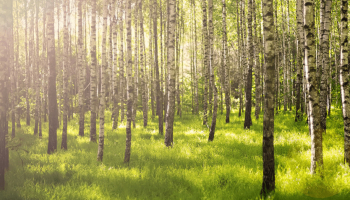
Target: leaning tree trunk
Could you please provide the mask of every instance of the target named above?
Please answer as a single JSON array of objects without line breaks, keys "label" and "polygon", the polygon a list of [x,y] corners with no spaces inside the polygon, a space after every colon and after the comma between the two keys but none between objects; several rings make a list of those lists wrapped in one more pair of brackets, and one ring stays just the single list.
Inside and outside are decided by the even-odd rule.
[{"label": "leaning tree trunk", "polygon": [[307,84],[308,96],[309,103],[308,104],[309,110],[308,110],[310,118],[309,119],[309,127],[311,138],[311,166],[310,170],[312,174],[316,172],[316,168],[323,166],[322,140],[322,135],[324,131],[320,125],[319,95],[317,88],[316,68],[315,55],[316,51],[315,49],[316,45],[315,40],[315,32],[314,9],[314,0],[304,0],[304,35],[306,36],[305,45],[305,71]]},{"label": "leaning tree trunk", "polygon": [[176,26],[175,17],[176,13],[175,12],[175,0],[169,0],[169,5],[168,9],[169,13],[169,25],[168,40],[167,63],[169,71],[167,72],[169,73],[168,80],[169,84],[168,97],[166,121],[166,129],[165,140],[164,142],[167,147],[172,146],[173,142],[173,128],[175,109],[175,61],[175,47],[174,49],[175,39],[174,35],[175,33],[175,24]]},{"label": "leaning tree trunk", "polygon": [[103,3],[104,3],[103,8],[103,22],[102,43],[102,57],[101,78],[101,90],[100,95],[99,116],[99,140],[97,157],[97,161],[101,161],[103,160],[104,140],[104,127],[105,119],[104,121],[105,111],[105,107],[106,101],[105,103],[106,83],[106,78],[107,58],[106,48],[107,28],[107,10],[108,0],[104,0]]},{"label": "leaning tree trunk", "polygon": [[349,80],[348,75],[349,71],[348,66],[348,23],[347,25],[348,20],[347,16],[348,10],[348,0],[342,0],[341,3],[341,39],[340,44],[341,42],[340,59],[340,77],[341,93],[342,109],[344,125],[344,162],[348,165],[350,165],[350,115],[349,117],[350,111]]},{"label": "leaning tree trunk", "polygon": [[92,142],[96,142],[96,126],[97,100],[98,102],[97,95],[97,90],[96,67],[97,63],[96,52],[96,0],[92,0],[91,4],[92,4],[91,25],[90,47],[91,62],[90,75],[90,110],[91,114],[90,119],[90,141]]},{"label": "leaning tree trunk", "polygon": [[47,48],[49,74],[48,75],[48,90],[49,124],[49,136],[48,149],[47,153],[50,154],[55,152],[57,148],[57,139],[58,117],[57,97],[56,88],[56,66],[55,47],[55,43],[54,20],[54,0],[46,0],[47,6],[46,10],[47,22],[47,35],[48,41],[47,45],[49,46]]},{"label": "leaning tree trunk", "polygon": [[265,196],[272,191],[275,190],[275,173],[274,150],[274,105],[275,83],[275,50],[274,29],[273,4],[273,0],[263,0],[263,21],[265,41],[265,56],[264,54],[265,62],[265,74],[264,105],[263,134],[263,179],[262,188],[260,194]]},{"label": "leaning tree trunk", "polygon": [[246,129],[250,129],[251,124],[252,126],[251,111],[251,106],[252,82],[252,71],[254,55],[253,56],[254,51],[253,49],[252,30],[252,0],[249,0],[248,7],[248,42],[249,50],[248,69],[246,87],[246,104],[245,117],[244,128]]},{"label": "leaning tree trunk", "polygon": [[126,145],[125,152],[124,163],[128,163],[130,159],[131,143],[131,130],[132,112],[133,98],[133,94],[132,71],[132,55],[131,34],[131,0],[128,0],[127,3],[126,17],[127,33],[127,71],[126,69],[127,75],[127,114],[126,135]]}]

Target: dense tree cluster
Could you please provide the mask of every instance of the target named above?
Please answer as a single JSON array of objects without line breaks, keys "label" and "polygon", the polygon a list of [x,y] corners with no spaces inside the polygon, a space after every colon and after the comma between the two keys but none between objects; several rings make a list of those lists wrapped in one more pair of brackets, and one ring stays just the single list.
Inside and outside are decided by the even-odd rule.
[{"label": "dense tree cluster", "polygon": [[[344,161],[350,164],[350,117],[348,45],[348,0],[342,0],[159,0],[4,0],[0,1],[0,190],[5,188],[4,178],[8,163],[8,150],[5,143],[11,121],[11,137],[15,137],[16,128],[22,128],[21,119],[29,126],[33,116],[35,124],[33,134],[41,138],[43,121],[49,123],[48,155],[57,150],[57,130],[62,125],[61,149],[68,150],[67,142],[68,122],[77,114],[79,118],[79,136],[84,137],[88,131],[91,142],[98,142],[97,161],[103,161],[104,137],[104,119],[106,110],[112,111],[113,129],[118,129],[122,122],[126,123],[126,145],[124,162],[129,163],[132,145],[132,130],[138,123],[147,126],[149,115],[153,118],[158,117],[159,134],[163,136],[165,123],[164,145],[170,148],[173,144],[174,116],[189,113],[200,116],[204,126],[208,126],[209,142],[214,140],[217,114],[225,111],[226,123],[234,123],[229,117],[232,109],[239,109],[239,115],[245,114],[244,128],[249,129],[253,125],[251,116],[253,107],[256,120],[263,109],[263,150],[264,174],[261,195],[275,189],[274,158],[274,115],[295,109],[295,122],[304,120],[308,123],[311,140],[311,174],[321,170],[323,164],[322,135],[326,133],[326,118],[331,114],[332,106],[342,107],[344,126]],[[90,124],[84,124],[85,114],[90,112]],[[143,119],[138,121],[136,117],[138,112],[142,112]],[[96,127],[98,118],[99,122],[98,138]]]}]

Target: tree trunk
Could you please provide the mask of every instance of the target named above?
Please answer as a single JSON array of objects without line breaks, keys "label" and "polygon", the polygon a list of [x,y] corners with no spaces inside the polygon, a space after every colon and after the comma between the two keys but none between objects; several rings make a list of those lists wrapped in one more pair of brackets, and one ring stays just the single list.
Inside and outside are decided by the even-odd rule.
[{"label": "tree trunk", "polygon": [[327,108],[328,76],[329,72],[329,39],[330,23],[332,0],[322,0],[321,3],[322,4],[321,9],[324,7],[324,12],[323,10],[324,15],[323,17],[321,16],[323,23],[321,23],[321,26],[323,26],[322,39],[321,49],[322,57],[323,68],[322,72],[320,88],[320,112],[321,118],[320,122],[321,124],[321,128],[325,130],[326,133]]},{"label": "tree trunk", "polygon": [[136,123],[135,119],[136,119],[137,110],[138,88],[138,71],[139,67],[138,56],[139,52],[138,54],[138,9],[137,6],[134,10],[134,21],[135,29],[134,27],[135,34],[135,38],[134,57],[134,68],[133,87],[134,88],[133,103],[132,118],[133,124],[133,128],[136,128]]},{"label": "tree trunk", "polygon": [[258,23],[256,17],[256,4],[255,0],[253,0],[252,5],[253,3],[252,13],[254,21],[254,35],[255,33],[254,40],[254,57],[255,83],[255,96],[256,100],[255,109],[255,117],[258,121],[259,118],[260,110],[260,104],[261,100],[260,96],[261,91],[260,78],[260,72],[259,53],[259,39],[257,31],[257,25]]},{"label": "tree trunk", "polygon": [[309,117],[309,123],[311,139],[311,167],[310,169],[312,174],[316,173],[316,166],[322,168],[323,163],[322,142],[322,138],[323,130],[320,125],[319,95],[317,89],[316,70],[315,53],[316,53],[315,49],[316,45],[315,40],[315,33],[314,10],[314,0],[304,0],[304,33],[306,37],[305,46],[305,71],[307,83],[308,97],[309,101],[308,103],[309,111],[308,109]]},{"label": "tree trunk", "polygon": [[140,63],[141,67],[140,71],[141,75],[140,79],[141,85],[142,100],[143,114],[143,123],[145,128],[147,126],[148,116],[147,103],[146,94],[146,90],[148,89],[145,83],[145,74],[144,69],[146,65],[145,66],[144,55],[144,32],[143,21],[142,4],[142,0],[139,0],[139,5],[140,13],[139,11],[140,27]]},{"label": "tree trunk", "polygon": [[214,78],[213,63],[213,53],[214,47],[213,36],[214,32],[213,21],[213,0],[208,0],[208,44],[209,47],[208,48],[209,53],[208,54],[208,58],[207,63],[208,61],[209,83],[209,105],[208,110],[209,108],[209,114],[212,114],[212,110],[213,106],[212,107],[213,95],[213,90]]},{"label": "tree trunk", "polygon": [[106,79],[107,59],[106,39],[107,37],[107,10],[108,0],[104,0],[103,3],[103,21],[102,42],[102,57],[101,78],[101,90],[100,95],[99,116],[99,140],[97,157],[97,161],[101,161],[101,163],[103,159],[104,141],[104,127],[105,119],[104,121],[105,113],[105,107],[106,101],[105,103],[106,91]]},{"label": "tree trunk", "polygon": [[349,86],[349,80],[348,75],[349,71],[348,64],[348,23],[347,25],[348,19],[347,15],[348,11],[348,0],[342,0],[341,3],[341,38],[340,42],[341,46],[340,57],[340,78],[341,92],[342,110],[344,125],[344,163],[350,166],[350,118],[349,113],[350,115]]},{"label": "tree trunk", "polygon": [[12,6],[12,1],[0,1],[0,30],[5,30],[0,32],[0,47],[1,45],[0,52],[0,191],[5,189],[5,170],[8,164],[7,159],[8,159],[7,155],[6,144],[6,137],[8,133],[8,122],[7,118],[8,104],[8,91],[7,87],[8,81],[8,72],[10,65],[11,61],[9,56],[9,52],[11,47],[11,43],[9,40],[10,35],[9,26],[11,26]]},{"label": "tree trunk", "polygon": [[[222,58],[223,56],[223,61],[222,65],[223,65],[222,69],[225,73],[225,77],[222,77],[224,80],[225,96],[226,112],[226,123],[229,123],[230,121],[230,97],[229,78],[229,67],[227,64],[227,50],[228,52],[227,45],[227,40],[226,21],[226,0],[222,0],[222,8],[223,28],[223,49],[222,54],[223,52]],[[215,103],[215,98],[214,100],[214,105]]]},{"label": "tree trunk", "polygon": [[120,99],[121,121],[125,120],[124,119],[124,115],[125,117],[124,110],[124,96],[125,88],[124,79],[125,81],[124,72],[124,49],[123,45],[124,41],[124,37],[123,24],[124,20],[122,19],[123,17],[124,4],[124,0],[122,0],[120,1],[119,20],[118,20],[120,23],[120,34],[119,32],[120,37],[119,62],[119,73],[120,85],[120,89],[119,93]]},{"label": "tree trunk", "polygon": [[28,36],[27,38],[28,25],[27,21],[28,21],[27,13],[29,9],[28,8],[28,3],[26,0],[25,22],[25,53],[26,57],[25,62],[26,70],[25,70],[26,88],[26,125],[29,126],[30,126],[30,107],[29,98],[30,80],[30,66],[29,61],[30,63],[28,48]]},{"label": "tree trunk", "polygon": [[217,89],[214,83],[213,84],[214,90],[213,88],[214,94],[214,105],[213,110],[212,121],[211,125],[210,130],[208,141],[213,141],[214,139],[215,129],[216,125],[217,111],[218,103],[217,101],[218,97],[217,93]]},{"label": "tree trunk", "polygon": [[274,150],[274,103],[275,81],[275,48],[274,31],[273,4],[273,0],[263,0],[263,21],[265,41],[265,82],[264,106],[263,133],[263,181],[261,190],[260,195],[265,196],[272,191],[275,190],[275,173]]},{"label": "tree trunk", "polygon": [[91,112],[90,119],[90,141],[92,142],[96,142],[96,117],[98,100],[97,97],[97,89],[96,68],[97,64],[96,51],[96,0],[92,0],[91,4],[92,4],[91,22],[91,26],[90,47],[91,63],[90,70],[90,114]]},{"label": "tree trunk", "polygon": [[[196,21],[197,23],[196,17],[194,17],[194,26],[195,44],[195,53],[194,62],[195,60],[194,69],[195,73],[194,74],[195,88],[195,92],[196,98],[195,96],[196,105],[196,109],[195,113],[198,114],[199,110],[199,105],[198,88],[198,82],[197,75],[198,71],[197,58],[197,30]],[[196,11],[195,0],[193,0],[193,8],[194,16],[197,16],[196,15]]]},{"label": "tree trunk", "polygon": [[153,19],[153,25],[154,45],[154,61],[156,81],[156,95],[157,95],[156,99],[158,120],[159,124],[158,123],[159,130],[159,134],[162,135],[163,135],[163,114],[161,97],[160,84],[159,72],[158,61],[158,45],[157,26],[157,17],[158,19],[157,12],[157,0],[154,0]]},{"label": "tree trunk", "polygon": [[301,99],[302,73],[303,66],[304,48],[304,42],[303,21],[303,7],[302,0],[297,0],[296,4],[296,8],[297,16],[296,14],[297,22],[297,26],[298,34],[297,32],[298,43],[298,47],[297,51],[298,55],[297,73],[296,88],[296,113],[295,120],[296,122],[302,120],[302,114],[303,114],[301,110],[302,105],[301,103],[302,97]]},{"label": "tree trunk", "polygon": [[128,52],[127,53],[127,71],[126,69],[127,75],[127,114],[126,135],[126,147],[125,152],[124,163],[129,163],[130,158],[131,144],[131,125],[132,115],[133,95],[132,72],[132,54],[131,33],[131,0],[128,0],[127,3],[126,17],[127,29],[127,48]]},{"label": "tree trunk", "polygon": [[169,5],[168,9],[169,13],[169,23],[168,42],[167,63],[169,71],[167,72],[169,73],[168,80],[169,84],[168,101],[168,105],[166,119],[166,131],[164,144],[168,147],[173,145],[173,125],[174,121],[175,105],[175,66],[174,68],[175,60],[175,50],[174,46],[175,40],[174,33],[175,35],[175,25],[176,27],[175,17],[176,13],[175,12],[175,0],[169,0]]},{"label": "tree trunk", "polygon": [[246,87],[246,106],[244,128],[246,129],[250,129],[251,124],[252,126],[251,111],[251,104],[252,82],[252,71],[254,55],[253,56],[254,51],[253,49],[252,30],[252,0],[249,0],[248,7],[248,43],[249,49],[248,68],[247,78]]},{"label": "tree trunk", "polygon": [[204,98],[203,107],[203,125],[206,125],[207,123],[207,113],[208,107],[207,109],[208,95],[208,87],[209,75],[208,71],[209,65],[209,54],[210,48],[208,43],[209,41],[208,37],[207,20],[206,1],[207,0],[202,0],[202,10],[203,14],[202,21],[202,31],[204,43],[204,67],[203,67],[205,75],[204,79],[205,83],[204,94],[203,93]]},{"label": "tree trunk", "polygon": [[67,135],[68,115],[68,87],[68,32],[67,21],[71,17],[67,16],[67,8],[69,5],[69,0],[64,0],[63,8],[64,16],[63,22],[64,26],[64,39],[63,54],[64,58],[63,59],[63,119],[62,136],[61,149],[67,150]]},{"label": "tree trunk", "polygon": [[[241,63],[241,38],[240,34],[241,30],[240,29],[240,25],[242,9],[239,9],[241,6],[241,2],[237,0],[237,34],[238,52],[238,60],[239,58],[238,65],[238,70],[239,78],[241,81],[242,76]],[[239,83],[239,92],[239,118],[241,115],[241,99],[242,101],[241,95],[242,91],[241,86],[241,82],[240,80]],[[240,12],[238,11],[240,10]]]},{"label": "tree trunk", "polygon": [[47,6],[46,12],[47,20],[47,28],[48,48],[47,52],[48,56],[48,66],[49,70],[48,79],[48,90],[49,124],[49,136],[48,149],[47,153],[50,154],[55,152],[57,148],[57,139],[58,117],[57,99],[56,86],[56,66],[55,47],[55,43],[54,20],[54,0],[46,0]]},{"label": "tree trunk", "polygon": [[83,50],[83,41],[82,22],[82,6],[83,0],[79,0],[78,3],[78,50],[77,55],[78,53],[78,59],[79,79],[79,136],[84,136],[84,88],[85,82],[84,78],[84,74],[83,55],[84,55]]}]

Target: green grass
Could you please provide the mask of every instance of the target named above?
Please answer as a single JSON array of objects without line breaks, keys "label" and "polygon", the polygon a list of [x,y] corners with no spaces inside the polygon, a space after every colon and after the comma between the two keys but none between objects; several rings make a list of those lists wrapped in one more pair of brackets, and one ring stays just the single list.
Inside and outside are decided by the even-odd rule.
[{"label": "green grass", "polygon": [[[125,144],[125,123],[121,124],[117,130],[111,131],[110,112],[106,112],[105,141],[103,163],[97,162],[97,143],[89,143],[89,115],[86,115],[85,137],[79,137],[77,116],[69,122],[68,135],[68,152],[60,149],[62,130],[58,129],[58,152],[52,155],[47,155],[48,129],[47,124],[43,124],[43,140],[32,137],[33,127],[27,127],[17,130],[15,143],[21,142],[20,149],[10,151],[10,169],[6,175],[6,190],[0,193],[0,199],[69,199],[104,199],[160,199],[258,199],[262,181],[262,114],[259,121],[253,120],[253,125],[250,130],[243,130],[244,115],[239,119],[236,111],[231,116],[231,123],[225,124],[225,115],[219,115],[218,119],[214,142],[207,143],[209,130],[203,125],[199,116],[185,115],[181,119],[176,116],[174,130],[174,147],[169,149],[164,146],[164,136],[160,136],[157,131],[157,119],[150,120],[148,128],[143,128],[142,124],[141,113],[138,113],[138,123],[136,129],[132,129],[132,141],[131,160],[128,165],[123,163]],[[275,121],[275,148],[276,190],[270,199],[312,199],[316,198],[335,199],[350,199],[350,169],[343,164],[343,127],[341,112],[338,108],[327,121],[328,131],[323,137],[324,167],[324,177],[311,176],[309,172],[311,154],[310,149],[310,139],[305,121],[294,123],[294,111],[277,114]]]}]

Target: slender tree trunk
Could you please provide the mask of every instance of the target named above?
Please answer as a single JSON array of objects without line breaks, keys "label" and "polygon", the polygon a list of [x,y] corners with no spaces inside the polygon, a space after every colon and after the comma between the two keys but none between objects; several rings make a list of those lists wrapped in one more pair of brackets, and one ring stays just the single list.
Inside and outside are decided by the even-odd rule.
[{"label": "slender tree trunk", "polygon": [[348,60],[348,19],[347,15],[348,11],[348,0],[342,0],[341,3],[341,38],[340,42],[341,46],[340,54],[340,78],[341,92],[342,110],[344,125],[344,163],[350,166],[350,118],[349,113],[350,115],[349,86],[349,80],[348,73],[349,75]]},{"label": "slender tree trunk", "polygon": [[[33,75],[34,79],[33,79],[35,91],[35,101],[34,116],[35,120],[34,129],[34,135],[37,135],[38,133],[39,118],[38,114],[39,106],[40,89],[39,82],[40,75],[39,74],[39,51],[38,22],[38,18],[39,6],[37,0],[35,0],[35,27],[33,27],[33,40],[34,38],[34,28],[35,30],[35,36],[36,34],[35,43],[35,48],[33,44],[33,48],[34,52],[33,65]],[[34,23],[34,7],[33,10],[33,14],[32,18]],[[34,39],[32,42],[34,43]]]},{"label": "slender tree trunk", "polygon": [[102,42],[102,57],[101,78],[101,90],[100,95],[99,116],[99,140],[97,157],[97,161],[101,161],[101,163],[103,159],[104,143],[104,128],[105,118],[104,120],[105,114],[105,109],[106,99],[105,101],[106,93],[106,79],[107,59],[107,50],[106,46],[107,34],[107,10],[108,0],[104,0],[103,3],[103,21]]},{"label": "slender tree trunk", "polygon": [[[42,68],[42,81],[41,85],[43,89],[43,93],[42,102],[43,100],[42,106],[40,109],[40,118],[39,116],[40,121],[40,125],[42,121],[42,117],[41,110],[43,113],[44,120],[46,123],[46,113],[47,93],[47,88],[48,90],[47,81],[47,75],[48,70],[47,61],[47,55],[46,57],[47,51],[47,39],[46,30],[47,26],[46,21],[46,15],[47,5],[45,0],[44,3],[43,20],[43,24],[42,35],[43,37],[42,48],[41,64]],[[39,127],[39,137],[41,140],[42,136],[42,132],[41,125]],[[17,91],[18,89],[18,84],[17,86]]]},{"label": "slender tree trunk", "polygon": [[212,107],[213,95],[213,90],[214,78],[213,63],[213,52],[214,48],[213,43],[214,45],[213,38],[214,31],[213,20],[213,0],[208,0],[208,49],[209,53],[208,54],[208,58],[207,63],[208,61],[209,85],[209,96],[208,94],[209,100],[209,104],[208,108],[209,110],[209,114],[212,114],[212,110],[213,106]]},{"label": "slender tree trunk", "polygon": [[297,36],[298,40],[298,47],[297,51],[298,55],[297,73],[296,88],[296,113],[295,120],[296,122],[302,120],[302,113],[301,109],[302,107],[301,103],[302,97],[301,99],[301,94],[302,78],[303,61],[304,53],[304,42],[303,21],[303,7],[302,0],[297,0],[296,4],[296,8],[297,16],[296,14],[297,22],[297,28],[298,32]]},{"label": "slender tree trunk", "polygon": [[261,94],[260,96],[261,91],[260,78],[260,72],[259,53],[259,39],[257,31],[257,25],[258,23],[256,17],[256,4],[255,0],[253,0],[252,5],[253,5],[252,12],[253,17],[254,21],[254,35],[255,33],[254,40],[254,57],[255,83],[255,96],[256,100],[255,109],[255,117],[258,121],[259,118],[260,110]]},{"label": "slender tree trunk", "polygon": [[26,68],[25,72],[26,86],[26,124],[28,126],[30,126],[30,109],[29,98],[30,80],[30,67],[29,60],[28,43],[27,30],[28,32],[27,22],[28,20],[27,13],[29,9],[28,8],[28,2],[26,2],[25,20],[25,54],[26,60],[25,64]]},{"label": "slender tree trunk", "polygon": [[174,49],[175,39],[174,35],[175,33],[175,28],[176,24],[175,17],[176,13],[175,12],[175,0],[169,0],[168,2],[169,4],[168,9],[169,13],[169,17],[168,46],[167,58],[168,72],[169,73],[168,80],[169,84],[168,99],[168,105],[166,119],[166,131],[164,144],[168,147],[173,145],[173,125],[174,121],[175,105],[175,66],[174,68],[175,60],[175,47]]},{"label": "slender tree trunk", "polygon": [[125,152],[124,163],[129,163],[131,150],[131,129],[132,111],[133,99],[133,95],[132,74],[132,55],[131,34],[131,0],[128,0],[126,6],[127,4],[126,14],[127,34],[127,51],[128,49],[127,56],[127,71],[126,69],[127,75],[127,114],[126,135],[126,147]]},{"label": "slender tree trunk", "polygon": [[97,63],[96,52],[96,0],[92,0],[91,2],[92,6],[91,21],[91,26],[90,47],[90,53],[91,57],[90,76],[90,114],[91,112],[90,119],[90,141],[92,142],[96,142],[96,121],[97,105],[98,101],[97,96],[97,90],[96,85],[97,87],[96,70]]},{"label": "slender tree trunk", "polygon": [[138,69],[139,71],[138,52],[138,9],[136,6],[134,14],[134,20],[135,30],[134,28],[135,33],[135,37],[134,58],[134,68],[133,87],[134,89],[133,102],[132,119],[133,123],[133,127],[136,128],[136,123],[135,119],[136,119],[137,110],[138,88]]},{"label": "slender tree trunk", "polygon": [[[117,62],[118,64],[117,56],[118,58],[117,51],[117,32],[118,24],[116,16],[114,12],[113,12],[111,16],[112,17],[111,21],[112,25],[113,39],[113,51],[114,59],[113,61],[114,71],[112,75],[114,78],[113,91],[114,89],[113,96],[113,116],[112,129],[116,129],[118,126],[119,111],[120,107],[119,105],[120,99],[119,95],[120,85],[119,86],[120,80],[119,82],[120,76],[118,79],[117,68]],[[115,10],[115,5],[117,1],[112,0],[112,10]]]},{"label": "slender tree trunk", "polygon": [[203,107],[203,125],[206,125],[207,123],[207,113],[208,107],[207,109],[208,95],[208,85],[209,75],[208,71],[209,65],[209,46],[208,41],[209,41],[208,37],[207,20],[206,1],[207,0],[202,0],[202,10],[203,14],[202,21],[202,31],[204,42],[204,67],[203,67],[205,75],[204,79],[205,83],[204,94],[203,93],[204,98]]},{"label": "slender tree trunk", "polygon": [[198,82],[197,75],[198,71],[197,58],[197,31],[196,9],[195,0],[193,0],[193,5],[194,19],[194,26],[195,48],[195,54],[194,60],[195,62],[194,67],[195,65],[194,70],[195,89],[196,112],[194,113],[198,114],[199,110],[199,105],[198,88]]},{"label": "slender tree trunk", "polygon": [[11,62],[8,55],[9,51],[11,47],[11,43],[8,38],[10,35],[9,30],[7,26],[10,25],[12,12],[12,1],[0,1],[0,30],[4,30],[0,32],[0,44],[1,48],[0,49],[0,191],[5,189],[5,170],[7,167],[8,162],[7,161],[6,141],[6,137],[8,133],[8,122],[7,118],[8,92],[7,88],[8,76],[8,72]]},{"label": "slender tree trunk", "polygon": [[144,32],[143,21],[142,4],[142,0],[139,0],[139,7],[140,13],[139,11],[140,27],[140,63],[141,67],[140,71],[141,75],[140,79],[141,83],[142,102],[143,112],[143,122],[145,128],[147,125],[148,117],[147,104],[146,93],[147,87],[145,83],[145,74],[144,69],[146,65],[145,66],[144,57]]},{"label": "slender tree trunk", "polygon": [[252,82],[252,71],[254,55],[252,35],[252,0],[249,0],[248,7],[248,41],[249,51],[248,66],[248,70],[246,86],[246,106],[245,117],[244,128],[246,129],[250,129],[251,124],[252,126],[251,111],[251,104]]},{"label": "slender tree trunk", "polygon": [[78,61],[79,77],[79,136],[84,136],[84,82],[85,84],[84,75],[83,54],[84,56],[83,49],[83,39],[82,20],[82,6],[83,0],[79,0],[78,3],[78,52],[78,58],[77,63]]},{"label": "slender tree trunk", "polygon": [[[19,92],[18,91],[20,90],[19,86],[18,73],[17,72],[15,78],[16,90],[16,111],[15,109],[16,115],[16,124],[17,128],[21,128],[20,115],[21,111],[20,106],[18,106],[20,98]],[[18,72],[20,67],[19,62],[19,27],[18,6],[18,1],[16,1],[16,26],[16,38],[17,42],[16,49],[17,49],[16,54],[16,73],[17,71]],[[44,20],[45,18],[45,13],[44,15]]]},{"label": "slender tree trunk", "polygon": [[[241,115],[241,107],[242,95],[241,97],[242,89],[241,84],[242,76],[242,72],[241,67],[242,69],[241,62],[241,37],[240,32],[241,34],[240,25],[242,9],[239,9],[241,6],[241,1],[239,1],[237,0],[237,32],[238,54],[238,60],[239,58],[238,65],[238,70],[239,78],[240,80],[238,84],[239,84],[239,118]],[[238,11],[240,10],[240,12]]]},{"label": "slender tree trunk", "polygon": [[214,90],[213,88],[214,94],[214,105],[213,110],[212,121],[211,125],[210,130],[208,141],[213,141],[214,139],[215,129],[216,125],[217,111],[218,104],[217,101],[218,97],[217,92],[217,88],[213,82],[213,84]]},{"label": "slender tree trunk", "polygon": [[48,49],[48,66],[49,70],[48,79],[48,90],[49,124],[49,136],[48,149],[47,153],[50,154],[55,152],[57,148],[57,139],[58,117],[57,99],[56,86],[56,67],[55,46],[54,15],[54,0],[46,0],[47,6],[46,12],[47,20],[47,27]]},{"label": "slender tree trunk", "polygon": [[157,99],[156,97],[157,111],[158,119],[159,125],[158,123],[159,130],[159,134],[162,135],[163,135],[163,116],[161,96],[160,85],[159,71],[158,62],[158,45],[157,26],[157,17],[158,19],[157,12],[157,0],[154,0],[153,19],[153,25],[154,45],[154,61],[156,80],[156,91]]},{"label": "slender tree trunk", "polygon": [[[15,138],[16,128],[16,111],[17,97],[16,78],[17,71],[16,68],[18,65],[14,63],[14,22],[13,15],[14,17],[13,10],[13,1],[11,1],[9,5],[8,14],[9,19],[7,20],[8,28],[8,33],[9,51],[8,49],[9,57],[8,55],[9,60],[8,64],[9,64],[9,74],[11,82],[10,81],[11,87],[10,91],[12,95],[11,96],[12,98],[10,99],[11,105],[11,121],[12,125],[11,129],[12,133],[11,134],[11,138]],[[36,0],[36,5],[38,8],[38,3]],[[39,48],[36,50],[39,51]],[[18,30],[18,25],[17,28]]]},{"label": "slender tree trunk", "polygon": [[121,121],[125,120],[124,119],[125,114],[124,113],[124,94],[125,88],[124,79],[125,81],[124,72],[124,45],[123,47],[124,39],[123,22],[125,21],[122,19],[124,7],[124,0],[121,0],[120,3],[119,20],[118,20],[120,23],[119,27],[120,31],[119,36],[120,34],[120,40],[119,59],[119,70],[120,88],[120,92],[119,92],[121,107],[120,106],[121,114]]},{"label": "slender tree trunk", "polygon": [[305,46],[305,71],[307,83],[308,97],[309,101],[308,105],[309,109],[309,121],[311,140],[311,167],[310,169],[312,174],[316,172],[316,166],[321,167],[323,164],[322,141],[322,133],[325,131],[321,128],[320,123],[319,96],[317,89],[316,77],[315,46],[316,48],[315,37],[315,33],[314,10],[314,0],[304,0],[304,33],[306,37]]},{"label": "slender tree trunk", "polygon": [[63,21],[64,27],[64,36],[63,57],[63,119],[62,136],[61,149],[67,150],[67,135],[68,115],[68,65],[68,33],[67,20],[69,20],[69,17],[67,17],[67,8],[69,5],[69,0],[64,0],[63,7],[64,17]]},{"label": "slender tree trunk", "polygon": [[265,40],[265,79],[265,83],[264,106],[263,135],[263,181],[261,190],[260,195],[265,196],[272,191],[275,190],[275,173],[274,150],[274,103],[275,81],[275,43],[273,30],[275,25],[274,26],[273,0],[263,0],[263,21]]},{"label": "slender tree trunk", "polygon": [[[322,72],[320,88],[320,112],[321,118],[320,122],[321,124],[321,128],[325,130],[326,133],[326,129],[327,107],[328,79],[329,63],[329,39],[330,23],[332,0],[322,0],[321,2],[324,6],[324,11],[321,13],[324,13],[321,26],[323,26],[322,39],[321,49],[322,57],[323,68]],[[321,8],[322,10],[322,5]]]},{"label": "slender tree trunk", "polygon": [[[222,65],[223,65],[222,69],[225,73],[225,77],[222,77],[224,80],[225,96],[226,112],[226,123],[229,123],[230,121],[230,97],[229,78],[229,68],[227,64],[227,40],[226,21],[226,0],[222,0],[222,8],[223,28],[223,49],[222,54],[223,52],[222,58],[223,56],[223,61]],[[214,105],[215,103],[215,98],[214,100]]]}]

